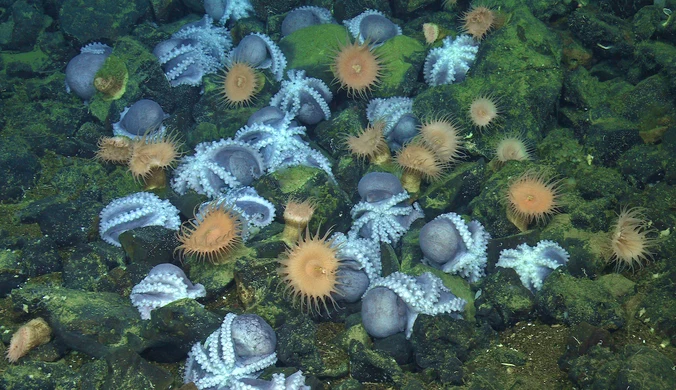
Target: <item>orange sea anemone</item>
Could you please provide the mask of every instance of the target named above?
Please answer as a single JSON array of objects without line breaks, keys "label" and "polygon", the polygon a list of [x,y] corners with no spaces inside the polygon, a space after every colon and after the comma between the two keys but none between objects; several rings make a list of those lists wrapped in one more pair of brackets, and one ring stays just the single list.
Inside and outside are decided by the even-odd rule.
[{"label": "orange sea anemone", "polygon": [[495,147],[495,159],[499,164],[503,164],[509,161],[523,161],[531,159],[531,145],[525,141],[524,137],[518,136],[507,136],[500,139]]},{"label": "orange sea anemone", "polygon": [[421,142],[414,141],[405,145],[398,153],[396,157],[396,163],[403,171],[401,179],[402,185],[407,191],[415,193],[419,191],[422,178],[429,180],[433,180],[438,179],[445,168],[446,164],[438,159],[433,150]]},{"label": "orange sea anemone", "polygon": [[258,93],[262,88],[264,81],[262,74],[256,70],[249,64],[245,62],[235,62],[227,67],[221,77],[221,85],[220,92],[223,102],[230,107],[238,107],[250,104]]},{"label": "orange sea anemone", "polygon": [[561,200],[560,181],[546,178],[544,173],[530,170],[525,172],[513,181],[509,186],[507,190],[506,197],[508,204],[508,212],[518,220],[523,222],[524,226],[533,221],[540,222],[545,220],[550,216],[558,213],[561,205]]},{"label": "orange sea anemone", "polygon": [[462,142],[458,128],[452,120],[444,118],[422,122],[420,130],[422,141],[429,149],[433,151],[439,161],[443,163],[450,163],[455,161],[462,156],[461,150]]},{"label": "orange sea anemone", "polygon": [[14,363],[27,354],[32,349],[38,346],[45,344],[50,341],[52,330],[44,319],[38,317],[21,326],[13,335],[11,339],[10,344],[6,352],[6,357],[10,363]]},{"label": "orange sea anemone", "polygon": [[181,155],[178,150],[180,143],[174,135],[168,135],[163,137],[149,136],[145,136],[140,139],[133,142],[132,154],[128,163],[130,171],[136,179],[143,179],[146,183],[153,182],[152,177],[164,176],[164,169],[173,165]]},{"label": "orange sea anemone", "polygon": [[361,44],[354,42],[341,46],[334,58],[331,68],[335,78],[336,82],[340,83],[341,88],[345,88],[350,96],[358,95],[363,97],[368,92],[379,83],[382,69],[381,59],[376,55],[368,44]]},{"label": "orange sea anemone", "polygon": [[616,269],[620,271],[627,267],[634,269],[634,265],[643,266],[643,263],[651,259],[653,255],[651,249],[656,243],[656,239],[650,237],[656,230],[649,228],[649,224],[640,208],[630,208],[624,207],[619,214],[610,237],[608,261],[616,263]]},{"label": "orange sea anemone", "polygon": [[98,143],[98,150],[95,157],[99,160],[116,163],[127,163],[130,159],[132,155],[132,142],[128,137],[116,136],[114,137],[102,137]]},{"label": "orange sea anemone", "polygon": [[200,259],[206,259],[214,263],[221,263],[225,261],[225,256],[242,242],[242,224],[240,216],[230,208],[218,202],[212,202],[207,205],[195,215],[195,219],[183,224],[177,238],[181,244],[174,250],[179,252],[182,257],[193,255]]},{"label": "orange sea anemone", "polygon": [[383,134],[383,130],[385,126],[385,122],[379,121],[364,129],[356,136],[351,135],[347,137],[345,142],[351,153],[360,158],[368,158],[372,164],[380,165],[390,160],[391,155],[390,150],[386,142]]},{"label": "orange sea anemone", "polygon": [[285,207],[283,217],[285,222],[285,226],[282,235],[283,240],[290,245],[298,241],[303,230],[305,230],[315,211],[316,207],[313,201],[306,200],[301,202],[293,199],[289,199]]},{"label": "orange sea anemone", "polygon": [[333,240],[327,240],[330,230],[322,238],[317,234],[312,238],[306,228],[305,238],[298,241],[287,250],[283,258],[279,259],[280,266],[278,269],[278,273],[286,284],[286,291],[289,291],[294,300],[299,299],[301,310],[319,313],[322,307],[328,311],[327,300],[331,301],[335,306],[335,301],[331,294],[338,293],[337,272],[340,262],[337,256],[337,248],[332,247]]},{"label": "orange sea anemone", "polygon": [[483,39],[490,29],[495,26],[496,14],[490,9],[483,6],[477,6],[479,7],[474,7],[463,15],[463,30],[468,34],[479,40]]},{"label": "orange sea anemone", "polygon": [[490,96],[479,96],[470,103],[469,114],[471,121],[475,126],[481,130],[495,125],[500,113],[500,109],[498,105],[497,100]]}]

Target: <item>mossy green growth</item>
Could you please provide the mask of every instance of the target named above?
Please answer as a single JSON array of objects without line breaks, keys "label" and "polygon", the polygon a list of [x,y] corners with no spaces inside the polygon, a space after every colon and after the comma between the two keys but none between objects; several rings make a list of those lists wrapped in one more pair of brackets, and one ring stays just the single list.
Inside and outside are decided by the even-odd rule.
[{"label": "mossy green growth", "polygon": [[622,328],[626,322],[621,305],[611,293],[605,287],[603,282],[574,277],[555,270],[547,279],[537,296],[538,304],[542,309],[544,318],[555,322],[569,325],[585,321],[594,326],[600,326],[610,330]]},{"label": "mossy green growth", "polygon": [[[257,82],[258,87],[251,99],[251,101],[244,104],[229,104],[224,93],[224,78],[227,74],[227,71],[223,71],[218,74],[208,75],[203,78],[203,83],[204,95],[202,99],[203,108],[196,118],[198,124],[209,123],[216,125],[219,136],[214,139],[233,137],[242,125],[254,113],[266,105],[274,93],[279,89],[279,85],[269,78],[268,73],[256,71]],[[192,140],[201,141],[205,140],[192,135]]]},{"label": "mossy green growth", "polygon": [[612,274],[603,275],[597,280],[606,290],[610,292],[613,297],[619,298],[632,295],[634,294],[636,283],[628,279],[624,276],[620,274],[614,273]]},{"label": "mossy green growth", "polygon": [[220,138],[227,138],[227,136],[224,136],[216,124],[208,122],[201,122],[191,131],[186,133],[184,136],[184,141],[185,149],[194,149],[196,145],[200,143],[205,140],[216,140]]},{"label": "mossy green growth", "polygon": [[425,59],[425,47],[416,39],[404,35],[400,35],[386,41],[383,45],[375,49],[375,53],[381,58],[383,69],[379,86],[375,88],[373,94],[377,97],[406,96],[410,95],[414,88],[418,73]]},{"label": "mossy green growth", "polygon": [[94,84],[95,88],[103,95],[103,101],[116,100],[122,97],[126,90],[126,86],[129,78],[128,70],[123,60],[114,55],[110,55],[106,59],[103,65],[95,75]]},{"label": "mossy green growth", "polygon": [[[334,57],[340,47],[348,44],[352,41],[347,30],[342,26],[334,24],[324,24],[301,29],[287,36],[280,41],[280,47],[288,59],[288,68],[305,70],[308,76],[318,78],[330,85],[334,79],[334,75],[331,69]],[[402,35],[391,39],[373,51],[381,58],[383,69],[380,84],[374,91],[374,96],[381,97],[400,95],[408,95],[413,89],[417,74],[424,60],[425,50],[424,46],[415,39]],[[335,84],[332,89],[336,88]]]},{"label": "mossy green growth", "polygon": [[364,115],[363,108],[359,108],[356,106],[341,110],[332,115],[330,120],[322,122],[315,128],[314,133],[316,135],[315,140],[326,151],[334,158],[338,159],[346,155],[350,155],[346,143],[347,137],[351,135],[355,136],[361,133],[366,124],[362,119]]},{"label": "mossy green growth", "polygon": [[133,192],[137,192],[142,190],[141,184],[130,175],[126,167],[118,166],[111,172],[106,172],[102,165],[91,159],[76,158],[60,156],[53,153],[47,153],[40,161],[43,167],[48,167],[50,174],[44,174],[37,185],[46,186],[55,190],[54,195],[68,199],[75,199],[87,191],[95,191],[100,192],[102,200],[105,203]]},{"label": "mossy green growth", "polygon": [[349,211],[352,203],[346,195],[326,173],[320,169],[304,166],[292,166],[261,177],[253,185],[261,196],[271,201],[278,210],[283,210],[288,199],[304,200],[309,199],[316,203],[317,207],[309,224],[310,231],[315,232],[318,228],[324,227],[320,230],[325,231],[328,226],[333,226],[335,231],[348,231],[350,222]]},{"label": "mossy green growth", "polygon": [[49,56],[37,47],[34,50],[29,52],[14,53],[6,52],[7,51],[0,52],[0,63],[5,64],[0,72],[6,72],[7,67],[6,65],[14,62],[18,62],[26,64],[30,67],[33,72],[39,72],[47,66],[49,62]]},{"label": "mossy green growth", "polygon": [[100,98],[95,98],[100,94],[97,94],[89,103],[88,107],[91,114],[99,120],[100,122],[105,123],[108,117],[111,110],[112,100],[104,100]]},{"label": "mossy green growth", "polygon": [[91,101],[89,105],[90,112],[98,119],[105,123],[111,111],[112,102],[121,98],[126,92],[129,75],[126,65],[123,60],[113,54],[106,59],[103,65],[96,74],[94,80],[94,85],[98,92]]},{"label": "mossy green growth", "polygon": [[333,61],[333,57],[340,47],[350,41],[349,33],[343,26],[335,24],[322,24],[301,29],[283,38],[278,44],[288,60],[288,69],[300,69],[305,70],[308,76],[318,78],[330,85],[334,77],[330,67]]},{"label": "mossy green growth", "polygon": [[[126,106],[130,106],[135,102],[143,97],[145,92],[140,87],[145,84],[157,86],[158,93],[169,92],[170,87],[162,73],[156,71],[157,59],[146,47],[134,38],[126,36],[117,40],[112,55],[108,59],[115,57],[112,62],[121,61],[126,70],[128,79],[125,83],[125,90],[117,100],[107,99],[103,93],[96,94],[89,105],[90,112],[104,124],[110,116],[116,117]],[[107,60],[97,74],[105,71]],[[111,73],[118,64],[111,63]]]},{"label": "mossy green growth", "polygon": [[231,252],[226,254],[219,263],[213,263],[209,261],[204,261],[193,256],[189,259],[190,267],[190,277],[196,282],[203,284],[208,291],[221,291],[234,280],[235,266],[236,262],[239,258],[252,257],[254,253],[251,249],[241,244]]},{"label": "mossy green growth", "polygon": [[560,93],[563,82],[563,73],[560,66],[561,60],[561,41],[546,25],[534,17],[526,7],[520,7],[502,27],[490,33],[490,38],[481,43],[481,61],[476,61],[463,82],[426,89],[415,97],[414,112],[422,116],[440,114],[453,113],[461,126],[468,129],[473,127],[468,115],[457,115],[465,112],[477,96],[492,94],[500,98],[498,104],[504,126],[500,129],[503,134],[519,134],[523,132],[534,132],[543,128]]},{"label": "mossy green growth", "polygon": [[278,181],[279,186],[283,193],[288,194],[295,192],[302,188],[306,183],[313,179],[318,172],[316,168],[304,166],[295,166],[290,168],[274,172],[273,175]]}]

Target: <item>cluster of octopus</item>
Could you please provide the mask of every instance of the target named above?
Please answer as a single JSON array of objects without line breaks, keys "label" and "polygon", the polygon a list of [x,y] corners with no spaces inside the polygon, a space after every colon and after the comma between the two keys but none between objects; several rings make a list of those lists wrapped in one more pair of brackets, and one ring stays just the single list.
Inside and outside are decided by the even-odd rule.
[{"label": "cluster of octopus", "polygon": [[[153,50],[171,86],[200,85],[205,75],[223,70],[221,77],[223,99],[230,107],[249,104],[261,87],[262,70],[281,82],[281,88],[267,106],[254,113],[233,138],[200,143],[191,155],[181,157],[176,139],[161,123],[168,115],[153,100],[143,99],[124,110],[114,127],[114,136],[101,139],[97,159],[128,165],[132,174],[149,188],[166,186],[165,170],[175,166],[170,186],[179,196],[193,191],[211,198],[197,209],[193,219],[182,224],[177,207],[152,193],[142,192],[114,200],[100,214],[101,239],[119,247],[121,233],[144,226],[162,226],[177,232],[179,254],[220,263],[255,231],[269,225],[277,216],[273,203],[261,197],[251,185],[263,175],[300,164],[320,169],[335,183],[330,161],[305,140],[305,128],[330,118],[331,91],[324,82],[298,69],[286,70],[287,60],[277,44],[265,34],[251,33],[234,46],[227,25],[254,12],[247,0],[205,0],[206,15],[199,21],[187,24]],[[354,155],[379,166],[393,159],[403,173],[401,178],[386,172],[367,173],[358,183],[359,202],[351,209],[352,225],[349,231],[311,235],[306,228],[317,206],[310,200],[290,200],[284,210],[285,229],[282,235],[289,248],[279,259],[279,277],[301,309],[321,315],[330,311],[329,304],[360,302],[363,327],[372,337],[383,338],[403,331],[408,339],[418,314],[462,316],[467,301],[457,297],[430,271],[416,276],[398,272],[383,276],[380,243],[396,245],[415,220],[424,217],[424,211],[409,195],[420,191],[421,181],[437,179],[447,167],[463,157],[461,133],[452,120],[441,118],[421,122],[413,113],[413,100],[405,96],[370,100],[365,113],[370,125],[359,134],[346,137],[346,144]],[[261,370],[276,363],[274,331],[260,316],[230,314],[204,344],[196,343],[188,356],[184,379],[200,388],[295,389],[308,388],[300,371],[288,377],[277,373],[270,383],[256,379]],[[453,212],[436,216],[420,229],[419,240],[423,264],[475,283],[485,275],[489,235],[479,221],[467,221]],[[330,66],[336,78],[351,97],[364,98],[377,84],[384,67],[374,49],[403,31],[379,11],[368,10],[344,23],[354,40],[342,46]],[[476,7],[463,16],[465,34],[444,38],[440,47],[430,50],[424,65],[424,79],[431,87],[462,81],[475,59],[481,40],[495,24],[496,15],[487,7]],[[205,297],[205,287],[191,282],[179,266],[160,263],[132,291],[131,300],[143,319],[150,319],[152,310],[179,299]],[[505,197],[515,224],[525,227],[558,211],[561,186],[541,173],[530,171],[513,181]],[[569,254],[554,241],[542,241],[533,247],[524,244],[502,251],[496,266],[514,268],[527,288],[536,292],[550,273],[568,262]],[[67,88],[88,102],[106,84],[100,73],[113,49],[96,43],[85,46],[66,68]],[[313,24],[337,23],[329,10],[309,6],[290,11],[281,25],[283,37]],[[615,252],[618,257],[635,248],[627,248],[629,235],[647,235],[639,211],[625,209],[616,228],[624,239],[615,241]],[[479,96],[467,110],[478,129],[492,127],[499,118],[499,106],[488,96]],[[498,161],[529,159],[530,152],[523,141],[515,138],[502,141]],[[429,43],[440,39],[439,26],[425,24],[424,33]]]}]

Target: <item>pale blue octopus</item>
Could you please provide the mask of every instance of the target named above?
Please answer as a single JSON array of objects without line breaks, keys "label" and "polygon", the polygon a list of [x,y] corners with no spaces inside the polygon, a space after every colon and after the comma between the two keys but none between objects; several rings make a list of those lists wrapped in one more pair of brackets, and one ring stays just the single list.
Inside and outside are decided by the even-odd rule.
[{"label": "pale blue octopus", "polygon": [[192,299],[206,296],[206,290],[202,284],[194,284],[190,281],[181,268],[169,263],[164,263],[156,266],[151,269],[146,277],[133,287],[130,296],[132,305],[138,309],[142,320],[149,320],[151,317],[151,313],[154,309],[165,306],[172,302],[185,298]]},{"label": "pale blue octopus", "polygon": [[183,157],[178,167],[175,169],[171,185],[178,194],[183,195],[190,189],[213,198],[220,196],[223,192],[233,188],[250,185],[253,181],[261,176],[267,170],[263,158],[256,148],[246,143],[230,139],[222,139],[218,141],[200,143],[196,146],[194,155]]},{"label": "pale blue octopus", "polygon": [[241,187],[231,189],[216,201],[229,205],[247,221],[250,226],[261,228],[269,225],[273,220],[275,216],[275,208],[273,204],[259,195],[253,187]]},{"label": "pale blue octopus", "polygon": [[338,232],[331,236],[332,247],[337,248],[337,256],[340,260],[340,264],[336,273],[337,283],[338,281],[337,294],[333,294],[336,301],[354,303],[360,300],[364,293],[371,283],[382,276],[382,268],[379,242],[363,238],[346,236],[345,234]]},{"label": "pale blue octopus", "polygon": [[377,122],[383,122],[385,125],[383,129],[383,134],[391,151],[399,150],[402,146],[413,139],[419,132],[420,122],[413,113],[413,99],[405,97],[392,97],[388,98],[376,98],[371,100],[367,106],[366,116],[372,126]]},{"label": "pale blue octopus", "polygon": [[453,295],[443,284],[439,278],[428,272],[416,277],[399,272],[395,272],[384,278],[380,278],[373,282],[362,299],[362,322],[367,333],[374,337],[383,338],[404,331],[407,339],[411,336],[414,323],[420,313],[434,316],[444,313],[459,315],[464,311],[466,301]]},{"label": "pale blue octopus", "polygon": [[169,201],[160,199],[157,195],[146,192],[140,192],[116,199],[107,205],[100,213],[99,233],[101,238],[108,243],[115,246],[122,247],[119,238],[120,234],[127,231],[142,227],[151,226],[161,226],[171,230],[178,230],[181,224],[178,209],[169,203]]},{"label": "pale blue octopus", "polygon": [[204,0],[204,7],[207,14],[220,25],[225,25],[230,20],[236,21],[250,16],[254,14],[252,3],[248,0]]},{"label": "pale blue octopus", "polygon": [[123,110],[120,115],[120,121],[113,123],[113,132],[115,136],[124,136],[132,139],[144,137],[153,138],[160,138],[164,136],[166,132],[166,128],[161,122],[170,116],[163,111],[159,104],[152,100],[148,99],[141,99]]},{"label": "pale blue octopus", "polygon": [[258,122],[242,127],[235,135],[236,140],[247,144],[259,151],[263,157],[268,173],[292,166],[301,165],[322,169],[335,181],[331,169],[331,163],[323,154],[311,148],[309,144],[300,137],[305,135],[305,126],[295,126],[291,114],[285,114],[283,119],[276,121],[274,126]]},{"label": "pale blue octopus", "polygon": [[95,75],[103,65],[105,61],[112,53],[112,49],[110,46],[96,42],[83,46],[80,50],[80,54],[71,59],[67,65],[65,72],[65,85],[67,93],[73,92],[82,99],[87,102],[93,98],[97,91],[94,85]]},{"label": "pale blue octopus", "polygon": [[[241,235],[243,240],[246,241],[250,235],[264,227],[269,225],[274,220],[276,208],[271,202],[260,196],[253,187],[240,187],[231,189],[213,201],[218,204],[223,204],[230,208],[243,218],[244,222]],[[200,207],[200,211],[204,207],[213,202],[207,202]],[[199,211],[195,216],[199,221]]]},{"label": "pale blue octopus", "polygon": [[454,41],[452,37],[446,37],[443,41],[443,46],[431,50],[426,58],[423,69],[425,81],[431,86],[435,86],[457,82],[464,80],[466,74],[474,62],[477,54],[479,45],[478,41],[468,35],[460,35]]},{"label": "pale blue octopus", "polygon": [[198,389],[229,389],[239,381],[256,378],[264,368],[274,365],[277,360],[276,349],[276,336],[274,330],[259,316],[252,314],[236,315],[229,312],[225,317],[221,327],[209,336],[203,346],[200,342],[193,345],[185,364],[184,383],[193,382]]},{"label": "pale blue octopus", "polygon": [[165,40],[156,45],[153,51],[164,71],[167,79],[173,87],[184,85],[199,86],[202,82],[202,77],[207,74],[215,73],[226,64],[226,54],[232,46],[232,41],[229,31],[225,28],[212,25],[212,18],[206,14],[201,20],[186,25],[172,35],[171,39]]},{"label": "pale blue octopus", "polygon": [[506,268],[513,268],[518,274],[523,285],[533,292],[541,289],[544,281],[549,274],[559,267],[566,264],[569,258],[569,253],[555,242],[547,240],[544,240],[537,243],[536,247],[531,247],[524,243],[518,246],[514,249],[506,249],[501,251],[499,259],[496,266]]},{"label": "pale blue octopus", "polygon": [[419,238],[419,244],[424,256],[422,262],[435,268],[440,269],[447,273],[458,274],[470,282],[475,282],[484,275],[484,271],[487,261],[487,247],[490,236],[478,221],[471,221],[467,223],[457,213],[445,213],[424,225],[420,232]]},{"label": "pale blue octopus", "polygon": [[373,46],[377,46],[382,45],[385,41],[398,35],[402,35],[402,31],[400,27],[391,21],[382,13],[376,10],[368,9],[355,17],[343,22],[348,29],[351,35],[361,44],[366,42]]},{"label": "pale blue octopus", "polygon": [[282,38],[300,29],[314,25],[336,23],[330,11],[325,8],[313,6],[301,6],[290,11],[284,19],[281,26],[281,30]]},{"label": "pale blue octopus", "polygon": [[269,69],[277,81],[282,81],[287,63],[286,57],[276,43],[265,34],[257,33],[251,33],[243,38],[239,43],[229,54],[227,58],[227,64],[230,65],[237,62],[245,62],[257,69]]},{"label": "pale blue octopus", "polygon": [[410,226],[416,219],[424,217],[423,211],[417,202],[412,205],[408,203],[409,195],[402,187],[397,177],[391,174],[380,172],[373,172],[363,176],[358,185],[358,190],[363,200],[352,207],[351,214],[353,221],[348,237],[361,237],[377,242],[384,242],[392,244],[396,244],[399,240],[408,230]]},{"label": "pale blue octopus", "polygon": [[302,123],[310,125],[316,124],[322,120],[329,120],[331,113],[328,105],[331,101],[333,97],[327,85],[322,80],[305,76],[305,71],[292,69],[287,72],[288,80],[283,80],[279,92],[272,97],[270,105],[289,113]]}]

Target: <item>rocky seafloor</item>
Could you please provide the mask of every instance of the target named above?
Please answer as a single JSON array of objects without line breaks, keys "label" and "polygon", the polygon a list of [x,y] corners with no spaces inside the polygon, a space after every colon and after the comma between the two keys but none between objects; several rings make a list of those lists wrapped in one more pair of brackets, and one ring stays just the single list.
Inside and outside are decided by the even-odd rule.
[{"label": "rocky seafloor", "polygon": [[[99,138],[111,135],[123,109],[142,98],[156,100],[169,117],[163,121],[183,142],[182,153],[192,155],[197,144],[234,136],[251,114],[266,106],[281,86],[270,74],[252,105],[236,109],[224,107],[218,92],[218,74],[205,75],[200,86],[171,86],[152,50],[187,23],[200,20],[205,11],[201,1],[0,0],[0,336],[0,353],[5,355],[13,334],[26,322],[41,316],[51,328],[50,339],[13,363],[0,359],[0,389],[181,389],[188,350],[218,329],[228,312],[259,314],[277,333],[277,363],[263,371],[261,378],[301,371],[312,389],[543,389],[675,389],[676,381],[676,238],[676,32],[676,1],[616,0],[496,0],[447,2],[422,0],[360,1],[251,1],[253,13],[228,25],[234,43],[253,31],[269,35],[287,57],[287,69],[302,69],[329,84],[333,97],[330,119],[308,126],[306,141],[330,161],[335,182],[321,169],[299,165],[264,175],[251,185],[278,209],[275,222],[257,231],[223,265],[176,257],[176,232],[159,227],[142,227],[120,235],[121,249],[104,242],[99,235],[99,212],[113,200],[146,189],[122,166],[95,160]],[[362,325],[360,303],[345,304],[322,315],[304,313],[285,295],[277,272],[279,255],[284,252],[282,209],[288,198],[315,198],[318,208],[308,228],[344,232],[350,227],[350,208],[359,201],[357,182],[367,172],[384,170],[401,175],[394,166],[376,166],[350,155],[344,144],[345,135],[358,133],[366,124],[366,106],[371,98],[411,97],[417,118],[452,116],[463,130],[463,158],[412,196],[425,213],[396,244],[381,244],[382,274],[434,272],[454,294],[468,301],[462,319],[443,314],[418,316],[409,339],[401,332],[385,338],[371,338]],[[332,82],[331,57],[348,32],[342,25],[312,26],[281,38],[280,25],[289,11],[306,4],[328,8],[339,23],[369,9],[377,9],[401,27],[403,33],[377,49],[386,63],[380,84],[365,96],[351,96]],[[422,264],[418,236],[425,223],[450,211],[480,222],[490,234],[486,276],[472,283]],[[442,42],[426,45],[422,24],[435,23],[450,37],[461,33],[461,17],[473,6],[486,6],[500,13],[500,23],[481,40],[475,61],[463,82],[431,87],[424,81],[423,66],[427,53]],[[106,43],[129,72],[124,93],[112,100],[98,92],[88,103],[64,89],[66,64],[88,43]],[[530,169],[540,169],[561,180],[561,212],[522,231],[507,218],[504,193],[511,179]],[[129,298],[132,288],[159,263],[173,263],[206,288],[206,298],[180,300],[153,311],[150,320],[143,320]],[[617,215],[624,206],[643,208],[653,240],[650,259],[641,266],[618,271],[603,252]],[[496,267],[501,250],[525,243],[533,245],[542,240],[554,240],[570,254],[569,262],[549,275],[540,290],[531,293],[512,269]],[[480,132],[471,125],[466,109],[479,94],[497,97],[501,109],[500,125]],[[495,164],[492,146],[504,134],[519,134],[533,146],[532,160]],[[178,208],[184,221],[193,217],[194,206],[207,198],[192,192],[179,196],[170,186],[151,190]]]}]

